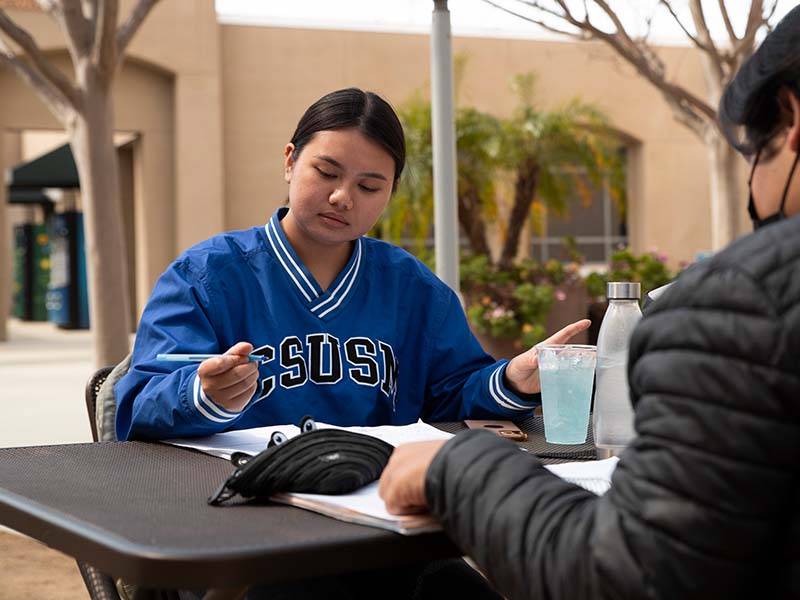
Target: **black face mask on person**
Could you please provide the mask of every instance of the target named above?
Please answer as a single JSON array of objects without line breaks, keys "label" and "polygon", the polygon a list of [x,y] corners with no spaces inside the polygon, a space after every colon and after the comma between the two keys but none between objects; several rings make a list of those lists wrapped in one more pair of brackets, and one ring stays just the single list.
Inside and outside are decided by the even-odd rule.
[{"label": "black face mask on person", "polygon": [[759,150],[755,157],[748,182],[749,196],[748,211],[753,224],[754,231],[760,228],[780,221],[786,218],[784,210],[786,200],[793,174],[800,158],[800,149],[797,153],[784,188],[779,209],[778,211],[767,217],[763,218],[759,218],[754,202],[752,190],[752,180],[754,171],[759,159],[761,151]]}]

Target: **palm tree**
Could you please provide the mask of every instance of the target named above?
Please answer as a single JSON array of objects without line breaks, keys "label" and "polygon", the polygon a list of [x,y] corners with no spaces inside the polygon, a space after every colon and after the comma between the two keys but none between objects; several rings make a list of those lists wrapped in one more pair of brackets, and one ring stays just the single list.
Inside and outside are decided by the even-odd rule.
[{"label": "palm tree", "polygon": [[509,268],[518,251],[520,235],[537,197],[546,208],[562,216],[569,211],[568,199],[578,197],[590,202],[592,190],[584,185],[584,179],[575,172],[583,172],[594,188],[600,187],[605,176],[609,174],[612,198],[624,209],[625,195],[624,164],[618,151],[619,144],[609,132],[608,120],[598,108],[577,98],[570,100],[562,107],[552,111],[541,110],[533,103],[534,75],[518,75],[511,83],[521,99],[520,105],[511,118],[505,121],[502,152],[505,168],[514,176],[514,194],[498,265],[504,268]]},{"label": "palm tree", "polygon": [[[591,198],[591,192],[575,174],[575,166],[583,171],[596,187],[608,172],[611,176],[612,195],[622,206],[624,202],[624,166],[617,151],[617,145],[609,134],[607,121],[598,108],[574,98],[561,108],[549,111],[536,107],[532,101],[534,76],[527,74],[515,78],[513,85],[521,100],[519,108],[509,119],[502,119],[472,107],[460,107],[456,114],[459,224],[473,254],[490,256],[486,223],[500,221],[501,181],[514,181],[508,216],[500,226],[502,246],[496,265],[508,269],[516,256],[523,227],[529,219],[536,198],[559,215],[568,211],[568,199],[577,196]],[[381,221],[376,235],[397,241],[404,236],[414,238],[418,251],[431,230],[433,208],[432,161],[430,106],[417,92],[399,111],[407,136],[408,167],[398,191]]]}]

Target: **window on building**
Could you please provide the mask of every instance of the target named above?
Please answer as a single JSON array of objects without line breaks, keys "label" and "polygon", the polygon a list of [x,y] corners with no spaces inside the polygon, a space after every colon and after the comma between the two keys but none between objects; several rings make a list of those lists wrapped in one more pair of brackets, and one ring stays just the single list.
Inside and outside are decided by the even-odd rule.
[{"label": "window on building", "polygon": [[569,255],[566,239],[571,238],[575,241],[578,251],[584,256],[587,263],[597,263],[608,264],[612,254],[620,245],[627,245],[628,241],[626,224],[624,218],[612,197],[609,178],[607,175],[599,187],[594,186],[583,171],[575,169],[575,176],[582,178],[581,186],[590,193],[578,194],[577,190],[572,198],[567,201],[567,209],[563,215],[558,215],[552,210],[541,210],[540,228],[541,236],[534,232],[531,239],[531,257],[542,262],[552,259],[569,260]]}]

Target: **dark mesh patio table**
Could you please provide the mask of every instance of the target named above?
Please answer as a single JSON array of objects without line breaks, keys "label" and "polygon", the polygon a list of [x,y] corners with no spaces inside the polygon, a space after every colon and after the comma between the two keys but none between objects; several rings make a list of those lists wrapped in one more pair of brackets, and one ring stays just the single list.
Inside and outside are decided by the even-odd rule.
[{"label": "dark mesh patio table", "polygon": [[[443,532],[404,536],[384,530],[342,522],[296,508],[273,504],[242,504],[221,508],[208,506],[206,500],[233,469],[228,462],[197,452],[157,443],[135,442],[96,443],[0,449],[0,522],[114,576],[145,586],[197,588],[231,588],[259,582],[278,582],[461,555]],[[577,447],[547,447],[541,435],[539,418],[521,423],[532,439],[520,445],[545,456],[547,461],[577,459]],[[456,431],[463,424],[440,424],[441,429]],[[573,453],[571,457],[560,455],[565,448]]]},{"label": "dark mesh patio table", "polygon": [[457,548],[441,532],[409,537],[378,529],[341,522],[307,511],[280,505],[244,504],[222,508],[208,506],[206,500],[232,470],[229,462],[196,452],[156,443],[134,442],[0,449],[0,522],[90,564],[108,574],[147,586],[199,588],[223,588],[258,582],[284,581],[459,555]]},{"label": "dark mesh patio table", "polygon": [[[577,445],[564,445],[547,443],[544,436],[544,422],[542,416],[532,416],[515,423],[528,435],[528,440],[524,442],[514,442],[519,446],[536,455],[544,462],[552,464],[566,462],[596,460],[596,449],[594,445],[591,422],[588,427],[586,443]],[[434,424],[438,428],[454,434],[467,429],[463,422],[453,422],[451,423],[440,423]]]}]

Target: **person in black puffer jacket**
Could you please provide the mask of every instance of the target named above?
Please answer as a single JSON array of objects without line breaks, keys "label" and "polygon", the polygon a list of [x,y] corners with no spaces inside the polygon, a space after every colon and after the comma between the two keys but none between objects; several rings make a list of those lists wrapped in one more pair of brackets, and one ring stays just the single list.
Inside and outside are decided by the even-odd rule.
[{"label": "person in black puffer jacket", "polygon": [[396,450],[381,479],[381,493],[392,513],[429,507],[463,551],[472,557],[498,590],[510,598],[562,599],[703,598],[800,598],[800,274],[800,176],[793,177],[800,143],[800,6],[786,15],[728,86],[719,109],[730,142],[752,158],[751,213],[757,231],[686,271],[647,311],[631,338],[629,378],[637,436],[622,454],[609,491],[602,498],[551,475],[537,460],[490,433],[469,431],[448,441],[404,446]]}]

